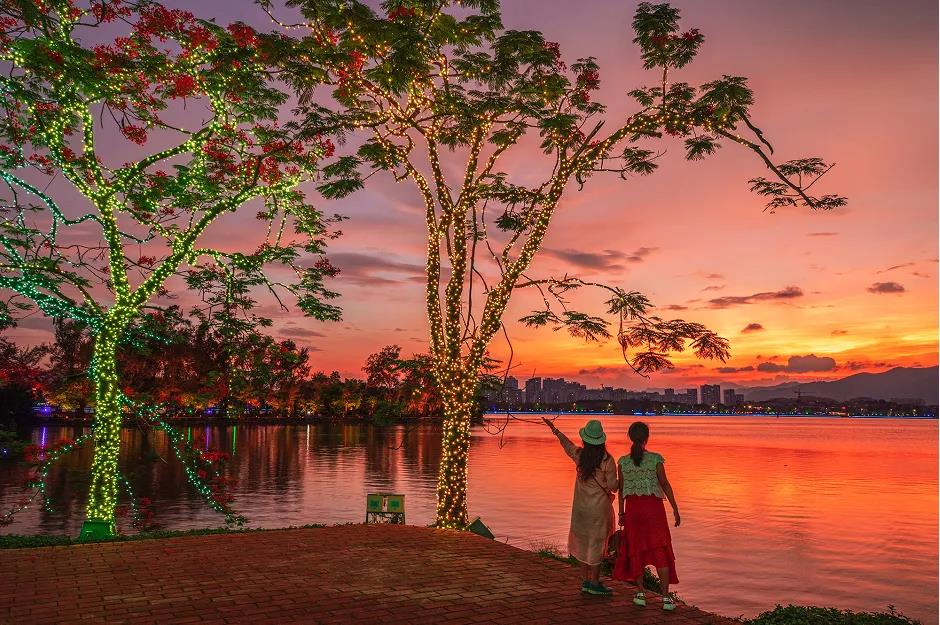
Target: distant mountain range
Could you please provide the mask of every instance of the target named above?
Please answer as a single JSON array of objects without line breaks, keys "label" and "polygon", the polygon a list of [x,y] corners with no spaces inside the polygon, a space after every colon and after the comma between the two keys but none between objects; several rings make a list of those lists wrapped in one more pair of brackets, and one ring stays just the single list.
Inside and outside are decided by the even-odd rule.
[{"label": "distant mountain range", "polygon": [[887,400],[896,399],[920,399],[929,405],[937,405],[940,392],[938,385],[938,366],[921,368],[898,367],[881,373],[858,373],[839,380],[803,383],[789,382],[773,386],[757,387],[747,387],[740,389],[746,400],[757,401],[779,398],[794,398],[798,390],[803,396],[821,397],[841,401],[862,397]]}]

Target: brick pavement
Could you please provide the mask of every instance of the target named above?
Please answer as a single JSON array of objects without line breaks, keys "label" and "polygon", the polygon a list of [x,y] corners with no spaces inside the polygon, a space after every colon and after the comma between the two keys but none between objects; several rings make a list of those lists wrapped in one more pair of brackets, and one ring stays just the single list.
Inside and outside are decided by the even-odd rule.
[{"label": "brick pavement", "polygon": [[0,623],[14,625],[90,623],[127,624],[310,624],[361,623],[419,625],[478,623],[544,625],[557,623],[663,625],[718,625],[729,621],[691,607],[680,606],[675,613],[664,613],[656,596],[645,609],[633,606],[631,587],[612,581],[616,594],[612,599],[580,594],[578,569],[477,535],[409,526],[350,525],[317,529],[294,529],[30,549],[0,550]]}]

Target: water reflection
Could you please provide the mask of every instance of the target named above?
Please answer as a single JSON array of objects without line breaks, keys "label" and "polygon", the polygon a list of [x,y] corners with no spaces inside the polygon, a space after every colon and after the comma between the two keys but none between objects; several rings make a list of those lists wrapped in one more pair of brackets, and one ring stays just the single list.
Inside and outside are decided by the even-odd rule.
[{"label": "water reflection", "polygon": [[[673,533],[681,576],[680,595],[702,607],[728,614],[753,614],[778,602],[827,604],[881,610],[889,603],[927,623],[937,623],[937,421],[673,417],[651,417],[651,448],[663,453],[683,512],[683,526]],[[405,493],[408,522],[427,525],[432,519],[440,446],[440,433],[434,426],[380,428],[350,424],[195,426],[186,428],[186,438],[201,448],[230,452],[229,476],[238,480],[236,507],[256,527],[362,521],[368,491]],[[500,448],[499,439],[475,428],[470,458],[470,508],[502,539],[526,548],[539,543],[565,544],[574,469],[546,427],[514,423]],[[218,525],[222,520],[193,494],[163,432],[122,431],[121,465],[138,496],[151,498],[158,524],[180,529]],[[29,508],[4,533],[78,533],[92,449],[79,450],[52,470],[49,490],[56,512]],[[0,464],[0,504],[5,509],[21,496],[24,467]],[[628,417],[603,418],[612,454],[626,454]],[[33,442],[49,445],[62,438],[77,438],[83,428],[47,427],[33,431]],[[556,423],[573,438],[583,419],[565,416]]]}]

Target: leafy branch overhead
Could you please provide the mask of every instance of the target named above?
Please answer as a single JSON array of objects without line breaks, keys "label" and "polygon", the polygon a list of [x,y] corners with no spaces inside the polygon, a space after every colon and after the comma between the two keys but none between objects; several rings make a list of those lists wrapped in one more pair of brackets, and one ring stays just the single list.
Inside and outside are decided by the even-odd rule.
[{"label": "leafy branch overhead", "polygon": [[[568,276],[560,278],[530,280],[517,284],[517,288],[536,287],[541,293],[545,307],[519,319],[525,324],[532,327],[551,326],[557,331],[564,328],[573,336],[590,341],[600,341],[611,337],[609,320],[568,309],[566,292],[585,287],[593,287],[609,292],[606,313],[618,320],[617,338],[627,362],[636,373],[644,375],[673,366],[669,353],[681,353],[689,346],[698,358],[719,360],[723,362],[730,356],[729,342],[701,324],[678,319],[666,320],[652,314],[653,306],[645,296],[635,291],[628,292],[623,289]],[[556,313],[553,305],[562,308],[561,314]],[[632,359],[627,353],[633,352]]]},{"label": "leafy branch overhead", "polygon": [[[724,143],[736,143],[754,152],[770,174],[750,180],[752,190],[765,197],[769,210],[789,206],[828,210],[845,204],[844,197],[814,194],[812,186],[833,166],[817,158],[774,162],[772,144],[750,117],[755,98],[745,78],[726,74],[696,86],[674,77],[694,60],[706,41],[702,31],[681,28],[679,11],[666,4],[639,3],[633,21],[634,39],[653,82],[628,93],[637,104],[634,114],[618,122],[605,117],[606,107],[594,98],[601,84],[601,68],[592,56],[566,63],[558,45],[537,31],[503,30],[498,2],[387,1],[379,12],[364,3],[293,0],[304,20],[287,26],[307,33],[301,40],[282,47],[279,59],[285,78],[302,93],[298,128],[310,137],[339,126],[363,138],[357,149],[326,166],[321,191],[333,198],[358,190],[374,172],[389,171],[397,181],[412,180],[424,200],[429,240],[428,313],[431,320],[433,353],[460,360],[471,370],[479,369],[485,349],[499,328],[508,295],[520,285],[536,286],[523,276],[538,251],[569,180],[584,184],[593,176],[610,172],[624,179],[654,173],[664,150],[653,143],[671,136],[679,140],[689,161],[714,155]],[[618,325],[617,337],[635,369],[646,373],[671,364],[667,353],[680,350],[679,336],[701,357],[727,357],[727,346],[695,323],[657,318],[648,307],[626,318],[608,311]],[[524,323],[565,328],[589,341],[610,337],[609,322],[598,316],[569,310],[566,305],[525,316]],[[526,156],[527,175],[502,167],[504,154],[535,139],[544,160]],[[338,107],[333,111],[311,98],[310,85],[330,83]],[[444,266],[451,271],[445,287],[434,295]],[[571,288],[570,278],[554,282],[554,291]],[[458,159],[458,177],[444,172]]]}]

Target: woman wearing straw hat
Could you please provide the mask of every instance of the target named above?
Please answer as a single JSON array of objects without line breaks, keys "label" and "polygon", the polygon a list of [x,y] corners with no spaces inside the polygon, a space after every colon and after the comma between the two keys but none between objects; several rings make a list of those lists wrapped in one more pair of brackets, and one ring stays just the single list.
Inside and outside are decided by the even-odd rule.
[{"label": "woman wearing straw hat", "polygon": [[568,456],[575,462],[577,467],[568,544],[569,553],[583,565],[584,580],[580,591],[594,595],[612,595],[612,590],[601,583],[599,579],[601,561],[606,553],[608,540],[614,530],[613,493],[617,487],[617,474],[615,461],[605,448],[606,435],[599,420],[589,420],[579,432],[584,447],[578,447],[549,420],[542,418],[557,437]]}]

